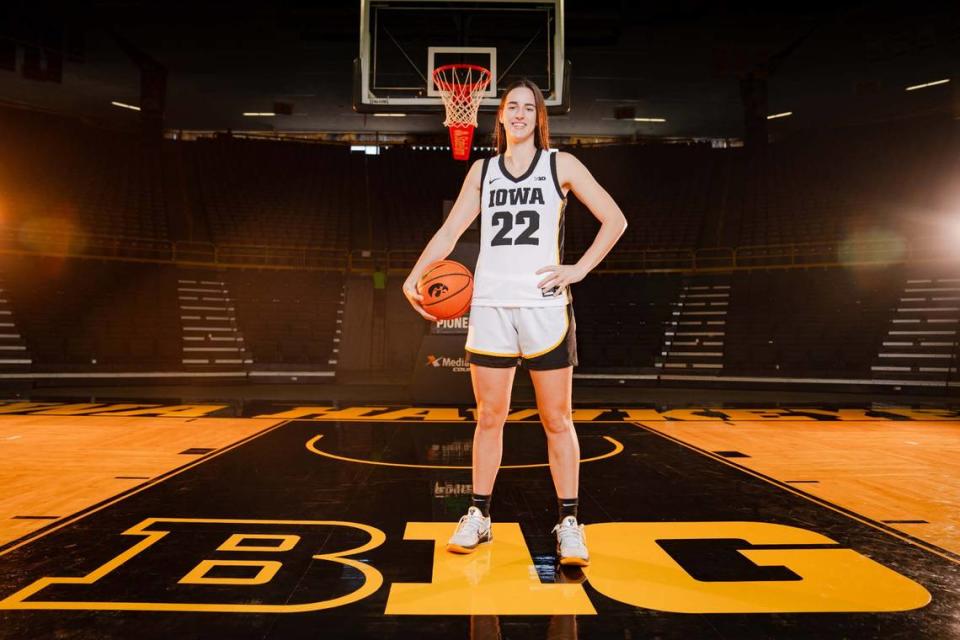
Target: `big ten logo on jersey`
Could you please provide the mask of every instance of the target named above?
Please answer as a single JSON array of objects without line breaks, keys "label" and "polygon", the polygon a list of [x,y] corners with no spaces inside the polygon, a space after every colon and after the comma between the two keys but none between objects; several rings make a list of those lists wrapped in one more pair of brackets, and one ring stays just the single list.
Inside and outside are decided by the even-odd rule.
[{"label": "big ten logo on jersey", "polygon": [[[337,608],[375,595],[385,583],[381,568],[400,578],[381,594],[386,615],[592,615],[598,613],[581,580],[544,580],[538,574],[519,523],[495,523],[496,538],[469,555],[447,554],[445,544],[455,523],[408,522],[401,540],[366,524],[337,521],[277,521],[149,518],[123,533],[143,538],[82,577],[41,577],[0,602],[1,609],[65,609],[210,611],[244,613],[294,613]],[[615,522],[586,525],[592,563],[582,571],[594,591],[624,606],[683,613],[761,613],[906,611],[927,605],[932,597],[922,585],[819,533],[769,522],[728,522]]]}]

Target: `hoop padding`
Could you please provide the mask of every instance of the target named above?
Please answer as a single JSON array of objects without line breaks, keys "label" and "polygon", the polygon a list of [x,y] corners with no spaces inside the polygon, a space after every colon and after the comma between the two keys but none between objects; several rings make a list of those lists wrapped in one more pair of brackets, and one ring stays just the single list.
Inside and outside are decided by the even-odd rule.
[{"label": "hoop padding", "polygon": [[443,126],[450,127],[477,126],[477,116],[482,97],[491,80],[490,70],[477,65],[463,64],[451,64],[436,68],[433,73],[433,79],[445,107],[446,117]]}]

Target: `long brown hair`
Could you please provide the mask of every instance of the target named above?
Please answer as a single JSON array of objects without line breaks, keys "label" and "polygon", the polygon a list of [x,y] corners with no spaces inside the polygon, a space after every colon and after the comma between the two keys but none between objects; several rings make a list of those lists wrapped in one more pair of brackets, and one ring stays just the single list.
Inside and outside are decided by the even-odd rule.
[{"label": "long brown hair", "polygon": [[542,92],[536,84],[526,78],[522,78],[509,85],[503,93],[498,109],[495,122],[494,143],[498,154],[503,154],[506,150],[507,143],[505,129],[500,120],[506,105],[509,93],[514,89],[520,87],[525,87],[531,90],[535,98],[536,115],[535,146],[540,149],[549,150],[549,133],[548,116],[544,98]]}]

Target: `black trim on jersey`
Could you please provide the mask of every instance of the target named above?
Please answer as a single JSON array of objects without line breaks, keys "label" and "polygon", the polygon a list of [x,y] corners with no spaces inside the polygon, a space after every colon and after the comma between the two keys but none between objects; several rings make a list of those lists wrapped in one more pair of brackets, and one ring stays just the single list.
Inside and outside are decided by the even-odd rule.
[{"label": "black trim on jersey", "polygon": [[566,197],[563,191],[558,177],[557,158],[559,151],[550,153],[550,166],[554,184],[561,199],[565,199]]},{"label": "black trim on jersey", "polygon": [[509,173],[505,166],[504,156],[502,153],[499,157],[499,167],[503,175],[509,180],[515,183],[521,182],[527,179],[535,170],[539,163],[542,150],[538,148],[534,157],[525,173],[519,177],[515,177]]},{"label": "black trim on jersey", "polygon": [[481,178],[480,184],[481,186],[480,194],[481,210],[482,212],[482,203],[485,201],[484,196],[485,181],[485,177],[487,173],[490,157],[484,158],[482,163]]},{"label": "black trim on jersey", "polygon": [[[565,198],[562,202],[559,214],[558,232],[558,236],[557,240],[558,244],[558,250],[559,264],[563,264],[564,256],[565,223],[565,212],[567,205]],[[567,289],[569,295],[569,286]]]}]

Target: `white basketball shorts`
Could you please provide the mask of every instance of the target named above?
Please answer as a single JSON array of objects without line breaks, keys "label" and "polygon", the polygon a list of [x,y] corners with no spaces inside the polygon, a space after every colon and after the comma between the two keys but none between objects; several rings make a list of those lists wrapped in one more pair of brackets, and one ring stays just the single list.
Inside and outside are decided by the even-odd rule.
[{"label": "white basketball shorts", "polygon": [[564,368],[577,365],[575,327],[572,305],[541,307],[499,307],[487,306],[471,307],[470,321],[465,349],[467,361],[480,366],[497,367],[523,366],[529,369],[544,370]]}]

